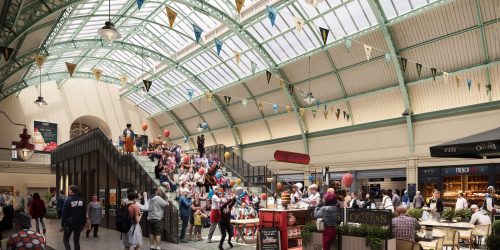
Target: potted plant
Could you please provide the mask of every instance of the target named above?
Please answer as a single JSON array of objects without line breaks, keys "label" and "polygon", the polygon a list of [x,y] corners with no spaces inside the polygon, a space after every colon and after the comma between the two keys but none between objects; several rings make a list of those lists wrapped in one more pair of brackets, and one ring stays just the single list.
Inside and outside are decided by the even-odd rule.
[{"label": "potted plant", "polygon": [[462,209],[455,211],[455,219],[456,217],[458,221],[463,222],[469,222],[472,215],[472,211],[469,209]]},{"label": "potted plant", "polygon": [[391,233],[389,228],[385,226],[372,225],[362,224],[357,226],[355,225],[345,225],[345,224],[338,227],[338,232],[342,238],[342,249],[347,249],[346,246],[353,247],[357,249],[374,250],[378,250],[385,249],[386,241],[388,245],[387,249],[395,249],[395,239],[391,239]]},{"label": "potted plant", "polygon": [[500,220],[497,220],[493,222],[492,227],[492,231],[495,236],[499,238],[500,238]]},{"label": "potted plant", "polygon": [[416,219],[419,220],[422,218],[423,213],[423,209],[419,208],[411,208],[407,211],[407,215]]},{"label": "potted plant", "polygon": [[313,223],[309,223],[305,225],[304,225],[303,229],[302,227],[301,235],[303,242],[304,245],[308,245],[310,242],[314,232],[318,232],[317,229],[316,225]]},{"label": "potted plant", "polygon": [[486,249],[491,250],[495,250],[500,249],[500,236],[493,235],[489,235],[491,236],[486,237],[485,242]]},{"label": "potted plant", "polygon": [[449,208],[445,209],[442,213],[441,216],[444,221],[452,221],[455,216],[455,213],[453,209]]}]

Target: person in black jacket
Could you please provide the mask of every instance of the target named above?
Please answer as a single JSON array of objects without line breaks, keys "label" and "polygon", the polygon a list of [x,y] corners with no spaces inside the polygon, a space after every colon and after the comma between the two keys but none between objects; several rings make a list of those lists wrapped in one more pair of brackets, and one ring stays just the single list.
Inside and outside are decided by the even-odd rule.
[{"label": "person in black jacket", "polygon": [[73,238],[74,246],[75,250],[80,250],[80,242],[79,242],[81,230],[85,224],[86,216],[85,207],[82,198],[78,197],[79,189],[77,185],[70,185],[68,192],[69,196],[65,201],[63,206],[62,215],[62,223],[64,230],[63,242],[66,250],[70,250],[71,248],[69,243],[69,239],[74,232]]},{"label": "person in black jacket", "polygon": [[231,248],[234,246],[231,242],[231,238],[233,237],[233,227],[231,223],[230,224],[231,216],[231,211],[236,202],[236,198],[234,195],[232,198],[226,201],[225,202],[225,197],[222,201],[222,205],[220,206],[221,214],[221,219],[219,224],[221,235],[222,235],[220,240],[219,247],[220,250],[223,250],[223,245],[226,235],[226,231],[228,235],[228,243]]}]

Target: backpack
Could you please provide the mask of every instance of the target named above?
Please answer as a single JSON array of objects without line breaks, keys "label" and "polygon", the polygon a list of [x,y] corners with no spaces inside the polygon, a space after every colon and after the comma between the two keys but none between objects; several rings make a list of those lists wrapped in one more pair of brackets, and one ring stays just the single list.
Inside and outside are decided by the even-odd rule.
[{"label": "backpack", "polygon": [[130,229],[134,223],[134,221],[128,210],[129,204],[125,205],[122,205],[119,209],[116,216],[116,227],[119,232],[124,233],[128,233]]}]

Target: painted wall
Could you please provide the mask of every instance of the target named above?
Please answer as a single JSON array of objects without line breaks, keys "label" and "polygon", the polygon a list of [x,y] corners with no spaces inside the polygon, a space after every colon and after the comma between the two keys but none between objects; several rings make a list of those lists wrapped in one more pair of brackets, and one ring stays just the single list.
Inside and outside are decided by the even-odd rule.
[{"label": "painted wall", "polygon": [[[155,121],[151,119],[147,119],[148,115],[137,107],[128,101],[119,99],[119,86],[108,84],[89,79],[69,79],[59,90],[55,82],[44,83],[42,87],[42,94],[49,105],[41,109],[35,106],[33,102],[38,95],[38,87],[30,87],[23,90],[18,97],[13,95],[0,102],[0,109],[8,114],[14,122],[27,124],[29,133],[33,136],[33,120],[50,122],[58,124],[58,145],[69,140],[70,128],[71,124],[77,119],[83,116],[94,116],[106,122],[110,129],[113,141],[117,141],[124,128],[127,123],[131,123],[133,130],[137,133],[143,133],[141,127],[142,122],[148,122],[149,128],[146,132],[151,139],[153,135],[161,134],[159,127]],[[14,126],[7,121],[1,114],[0,125],[2,133],[0,133],[0,147],[10,147],[12,140],[19,141],[18,134],[22,131],[22,127]]]},{"label": "painted wall", "polygon": [[0,186],[13,186],[15,190],[19,190],[21,194],[26,195],[28,191],[28,189],[33,190],[45,190],[45,192],[39,194],[42,195],[49,192],[49,188],[56,188],[56,175],[50,171],[50,167],[46,166],[45,167],[38,166],[30,168],[22,167],[22,169],[13,167],[11,168],[4,168],[0,169]]}]

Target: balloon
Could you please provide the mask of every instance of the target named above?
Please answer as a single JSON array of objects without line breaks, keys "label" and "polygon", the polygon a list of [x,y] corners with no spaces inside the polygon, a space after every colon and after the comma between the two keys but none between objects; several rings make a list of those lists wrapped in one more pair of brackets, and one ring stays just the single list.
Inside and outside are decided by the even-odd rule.
[{"label": "balloon", "polygon": [[166,128],[163,132],[163,133],[165,137],[169,137],[170,133],[171,132],[167,129]]},{"label": "balloon", "polygon": [[211,187],[208,195],[208,198],[211,199],[214,194],[214,191],[212,189]]},{"label": "balloon", "polygon": [[189,164],[190,158],[188,155],[185,155],[183,159],[183,163],[185,164]]},{"label": "balloon", "polygon": [[348,188],[352,185],[353,181],[353,177],[351,173],[347,173],[345,174],[344,174],[341,181],[344,186]]},{"label": "balloon", "polygon": [[225,152],[224,155],[224,157],[226,160],[230,158],[231,155],[230,152]]},{"label": "balloon", "polygon": [[186,137],[184,137],[184,141],[183,139],[184,143],[187,143],[189,139]]},{"label": "balloon", "polygon": [[221,172],[217,172],[216,174],[216,178],[219,179],[223,176],[222,175]]},{"label": "balloon", "polygon": [[145,122],[143,122],[142,125],[142,130],[145,131],[148,129],[148,124]]},{"label": "balloon", "polygon": [[310,176],[308,177],[310,182],[313,182],[314,180],[314,176]]},{"label": "balloon", "polygon": [[236,187],[235,194],[236,196],[240,196],[243,192],[243,190],[244,192],[243,187],[238,187],[237,189]]},{"label": "balloon", "polygon": [[235,181],[237,185],[240,185],[241,181],[241,179],[237,178],[239,179],[235,179],[237,180]]},{"label": "balloon", "polygon": [[205,173],[205,169],[204,168],[200,168],[198,171],[199,174],[202,175]]},{"label": "balloon", "polygon": [[202,123],[202,128],[204,129],[208,129],[208,123],[204,122],[206,123]]},{"label": "balloon", "polygon": [[278,182],[276,187],[278,192],[279,191],[281,190],[283,186],[281,182]]},{"label": "balloon", "polygon": [[263,200],[267,200],[267,196],[264,192],[261,196],[262,201]]},{"label": "balloon", "polygon": [[230,187],[233,187],[235,183],[235,181],[234,180],[230,180]]}]

